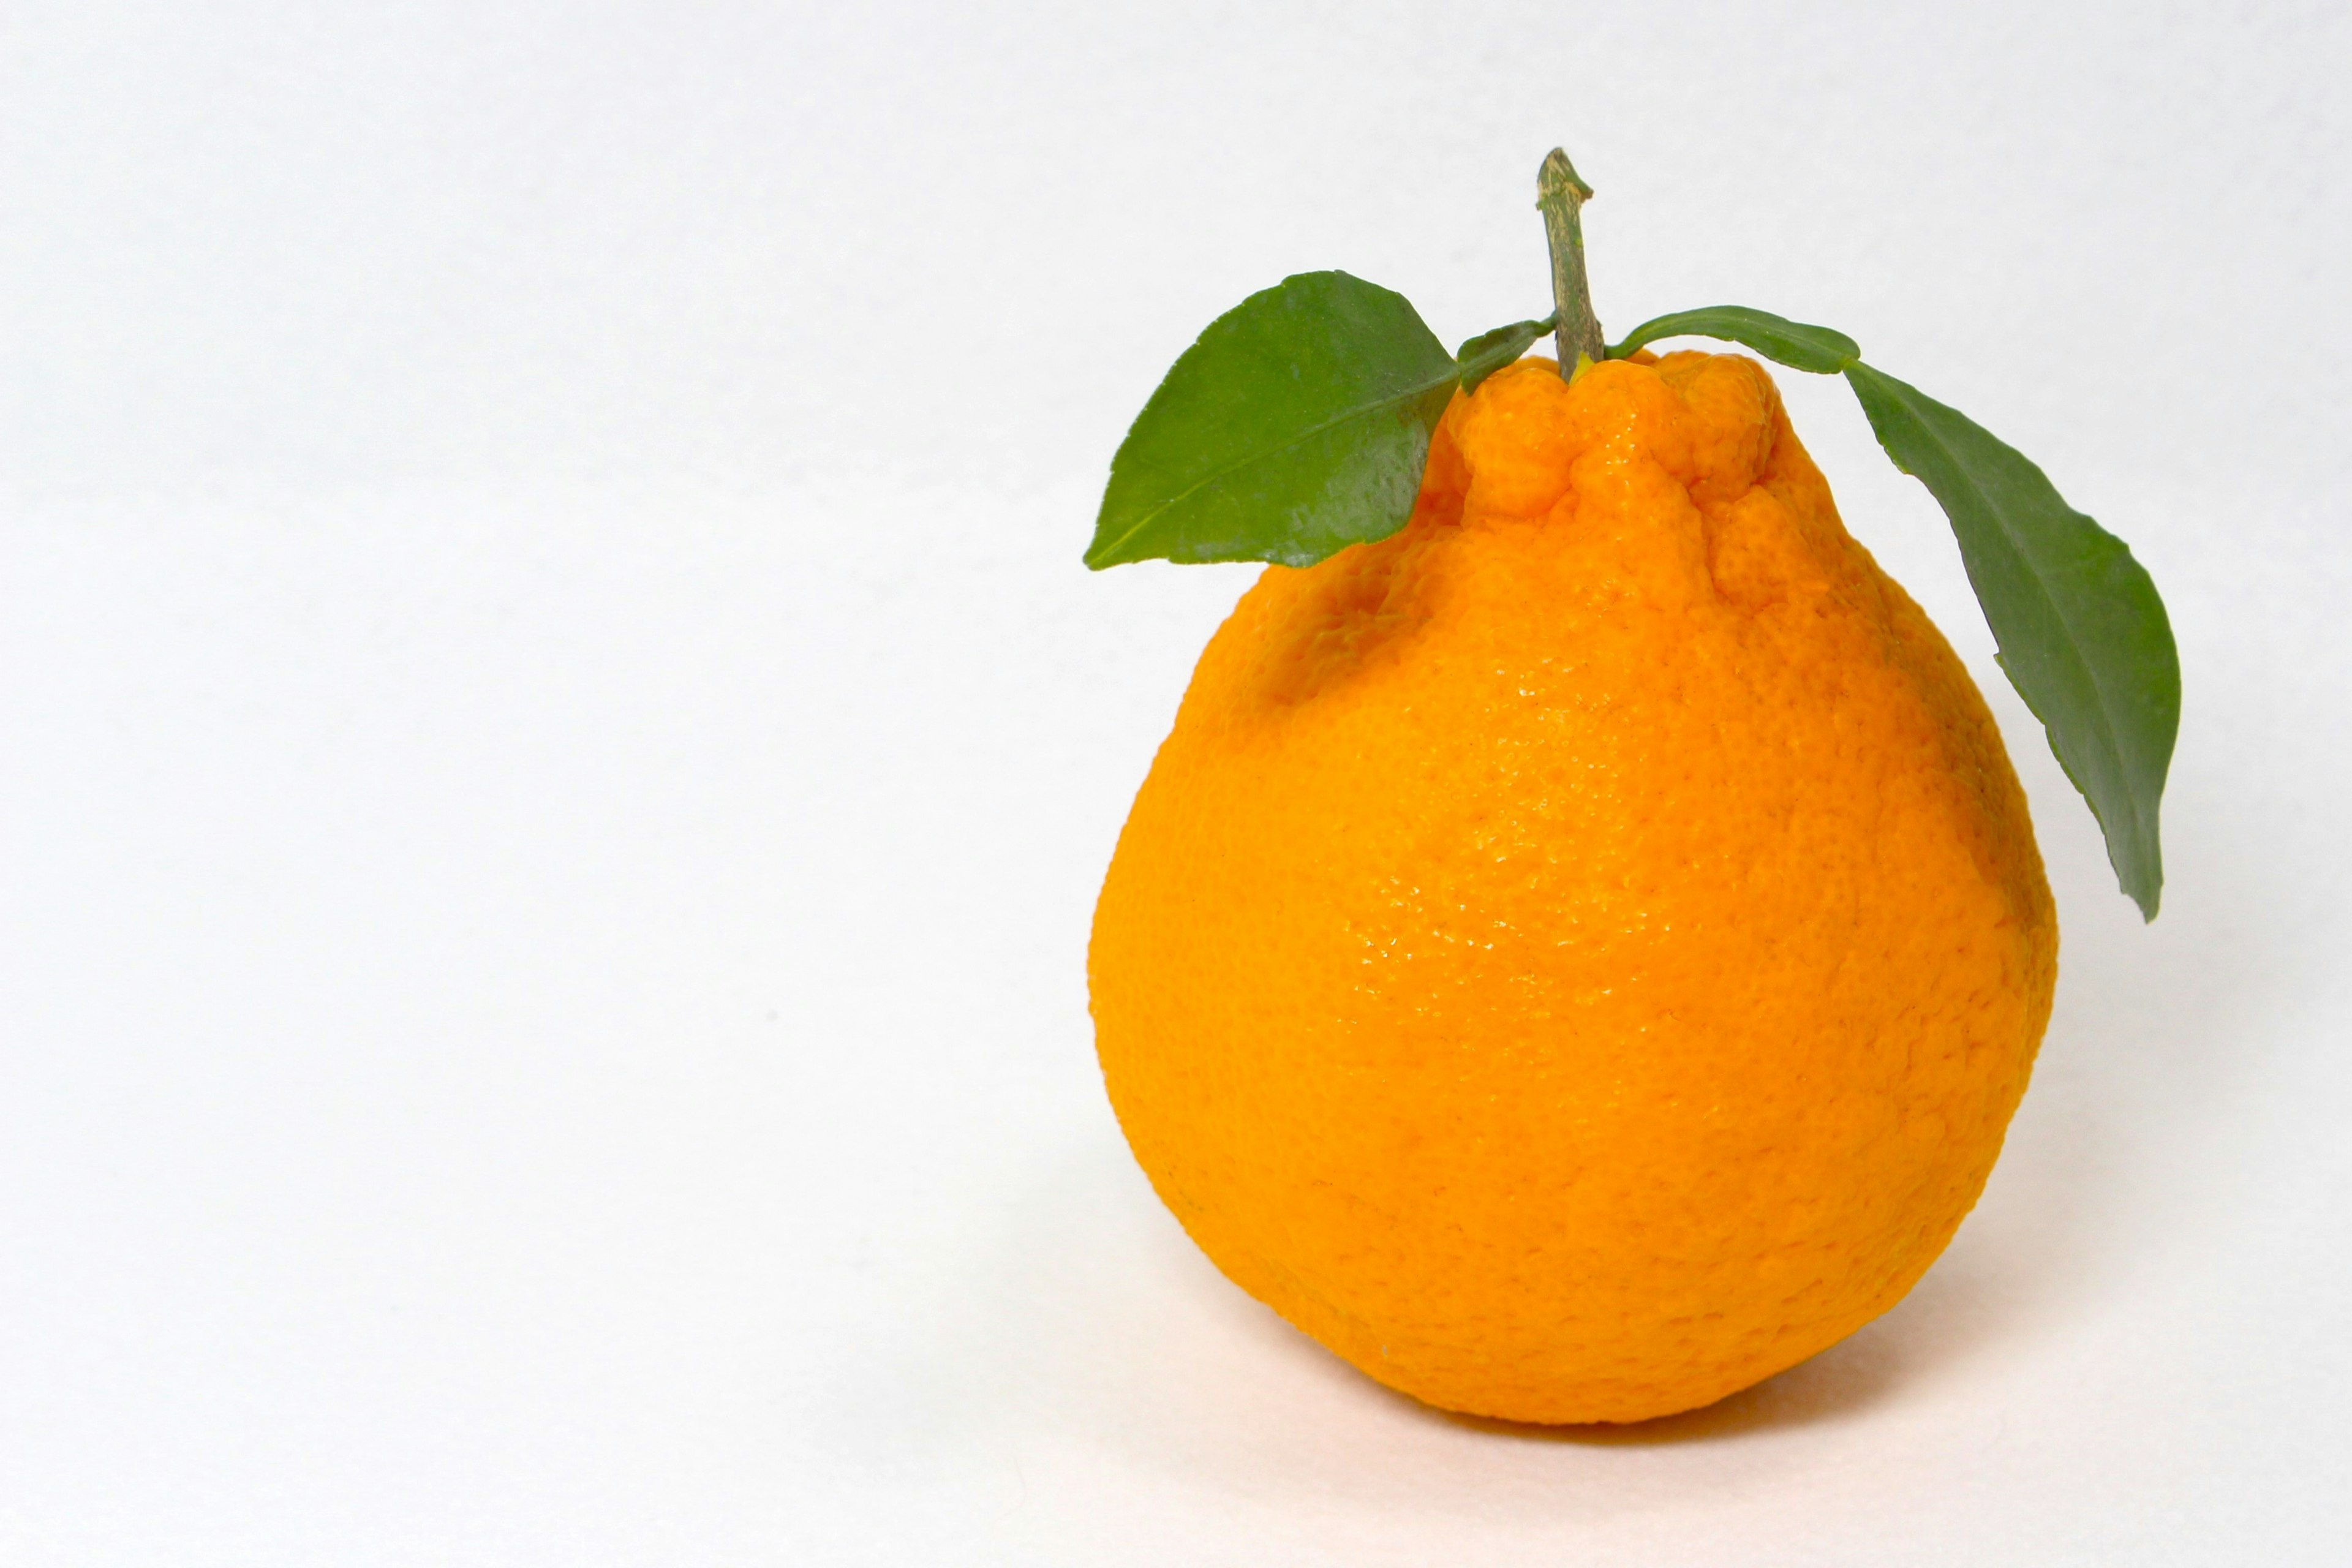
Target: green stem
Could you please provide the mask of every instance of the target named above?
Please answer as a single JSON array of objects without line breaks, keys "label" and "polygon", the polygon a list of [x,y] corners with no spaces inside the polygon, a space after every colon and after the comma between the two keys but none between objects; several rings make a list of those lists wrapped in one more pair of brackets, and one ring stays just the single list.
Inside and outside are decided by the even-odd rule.
[{"label": "green stem", "polygon": [[1591,308],[1580,227],[1580,206],[1594,194],[1576,173],[1564,150],[1556,147],[1546,158],[1539,172],[1538,206],[1543,215],[1550,255],[1554,295],[1557,309],[1555,338],[1561,375],[1573,377],[1580,358],[1598,363],[1605,355],[1602,333]]}]

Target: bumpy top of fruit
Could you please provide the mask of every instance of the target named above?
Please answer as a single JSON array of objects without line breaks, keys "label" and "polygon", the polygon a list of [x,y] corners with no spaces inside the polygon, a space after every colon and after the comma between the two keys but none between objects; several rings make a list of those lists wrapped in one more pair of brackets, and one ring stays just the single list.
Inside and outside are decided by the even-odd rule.
[{"label": "bumpy top of fruit", "polygon": [[2163,886],[2158,811],[2178,726],[2180,676],[2169,622],[2151,578],[2122,541],[2067,504],[2037,465],[1963,415],[1864,362],[1848,335],[1742,306],[1714,306],[1657,317],[1606,346],[1589,300],[1580,210],[1593,193],[1557,148],[1543,162],[1538,190],[1551,254],[1554,314],[1489,330],[1450,354],[1402,296],[1337,270],[1298,274],[1246,300],[1210,325],[1168,373],[1118,450],[1085,563],[1094,568],[1157,557],[1184,563],[1253,560],[1299,568],[1397,531],[1411,517],[1435,426],[1448,405],[1553,332],[1564,375],[1674,336],[1699,335],[1733,342],[1792,369],[1846,377],[1881,443],[1899,468],[1919,479],[1945,510],[2009,678],[2045,728],[2055,754],[2098,818],[2120,887],[2152,921]]}]

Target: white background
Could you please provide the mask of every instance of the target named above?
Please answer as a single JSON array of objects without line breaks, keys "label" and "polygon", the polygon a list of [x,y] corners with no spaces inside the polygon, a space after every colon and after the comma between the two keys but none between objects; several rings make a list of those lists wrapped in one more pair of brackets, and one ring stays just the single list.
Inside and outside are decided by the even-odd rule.
[{"label": "white background", "polygon": [[[1016,1563],[2333,1563],[2352,1552],[2352,847],[2345,823],[2352,563],[2348,15],[2343,5],[902,5],[0,2],[0,1563],[16,1565]],[[1713,1410],[1633,1431],[1508,1431],[1440,1417],[1366,1384],[1223,1282],[1160,1209],[1121,1145],[1091,1057],[1082,954],[1096,879],[1195,654],[1250,569],[1078,568],[1108,455],[1163,368],[1213,315],[1288,271],[1338,265],[1406,292],[1447,341],[1548,308],[1533,170],[1562,141],[1601,194],[1586,217],[1603,322],[1728,300],[1843,326],[1881,363],[2007,434],[2138,550],[2169,598],[2187,675],[2162,921],[2144,929],[2111,883],[2093,826],[2001,679],[1933,503],[1884,462],[1836,384],[1780,377],[1854,530],[1946,626],[1995,702],[2032,796],[2064,921],[2063,982],[2038,1078],[1980,1210],[1912,1300],[1836,1351]]]}]

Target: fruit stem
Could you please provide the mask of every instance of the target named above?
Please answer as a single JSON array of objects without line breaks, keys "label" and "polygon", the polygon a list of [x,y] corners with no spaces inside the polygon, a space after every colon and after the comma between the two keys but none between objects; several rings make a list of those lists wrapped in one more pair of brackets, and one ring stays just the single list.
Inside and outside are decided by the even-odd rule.
[{"label": "fruit stem", "polygon": [[1545,159],[1539,172],[1538,205],[1545,220],[1557,313],[1554,339],[1562,378],[1573,379],[1580,361],[1598,363],[1606,353],[1601,331],[1591,308],[1580,227],[1580,206],[1594,194],[1575,171],[1563,149],[1555,148]]}]

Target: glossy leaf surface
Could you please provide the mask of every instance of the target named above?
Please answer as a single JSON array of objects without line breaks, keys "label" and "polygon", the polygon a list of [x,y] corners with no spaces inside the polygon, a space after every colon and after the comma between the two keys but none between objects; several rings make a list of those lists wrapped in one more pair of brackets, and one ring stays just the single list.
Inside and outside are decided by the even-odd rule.
[{"label": "glossy leaf surface", "polygon": [[1253,560],[1303,566],[1397,531],[1412,515],[1433,430],[1457,382],[1457,364],[1402,296],[1337,270],[1296,275],[1250,298],[1210,325],[1177,362],[1135,421],[1116,456],[1086,563],[1091,569],[1155,557],[1187,563]]}]

